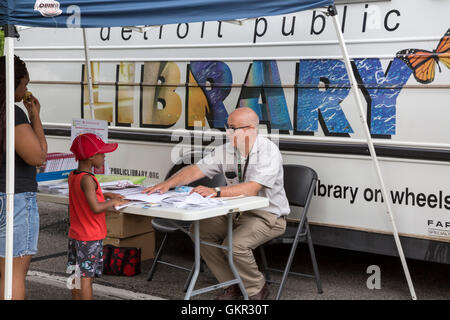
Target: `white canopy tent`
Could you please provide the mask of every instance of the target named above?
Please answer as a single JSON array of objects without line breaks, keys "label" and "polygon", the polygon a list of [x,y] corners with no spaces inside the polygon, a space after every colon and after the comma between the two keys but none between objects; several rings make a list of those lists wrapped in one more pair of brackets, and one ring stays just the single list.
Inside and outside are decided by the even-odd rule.
[{"label": "white canopy tent", "polygon": [[49,0],[19,0],[14,2],[3,0],[0,4],[0,24],[4,26],[7,81],[6,86],[6,164],[7,180],[6,189],[7,197],[6,210],[7,214],[6,231],[6,265],[5,284],[5,299],[11,299],[12,289],[12,267],[14,208],[14,52],[14,38],[18,36],[14,25],[37,27],[57,27],[62,28],[77,27],[82,28],[84,42],[91,115],[94,119],[92,85],[88,42],[84,28],[97,27],[158,25],[188,22],[236,20],[289,13],[312,9],[322,9],[332,19],[355,99],[370,154],[382,192],[387,216],[390,221],[394,238],[412,299],[417,299],[401,244],[388,195],[364,112],[361,94],[351,64],[333,0],[250,0],[245,2],[236,0],[172,0],[168,1],[152,0],[141,0],[121,2],[120,0],[63,0],[59,1]]}]

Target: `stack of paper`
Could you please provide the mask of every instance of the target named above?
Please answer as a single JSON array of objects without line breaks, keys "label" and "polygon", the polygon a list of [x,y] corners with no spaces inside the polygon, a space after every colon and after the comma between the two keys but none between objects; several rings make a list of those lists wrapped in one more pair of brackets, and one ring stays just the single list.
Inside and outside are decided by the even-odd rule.
[{"label": "stack of paper", "polygon": [[129,193],[124,195],[125,199],[131,201],[123,206],[116,207],[118,210],[127,206],[132,205],[137,203],[148,204],[151,206],[156,206],[160,205],[167,206],[172,206],[178,208],[207,208],[216,206],[224,204],[222,200],[213,199],[208,197],[204,197],[197,193],[188,194],[190,192],[182,192],[170,191],[163,194],[157,193],[148,194],[140,192],[133,193]]},{"label": "stack of paper", "polygon": [[170,196],[170,194],[162,194],[156,193],[150,194],[143,193],[144,187],[136,187],[138,188],[133,188],[114,191],[112,192],[122,195],[124,198],[124,200],[128,200],[129,202],[123,205],[115,206],[115,210],[119,210],[125,207],[136,204],[146,204],[152,206],[160,205],[160,202],[165,198]]},{"label": "stack of paper", "polygon": [[120,180],[116,181],[104,182],[100,183],[102,190],[113,191],[120,191],[118,192],[119,194],[121,190],[128,190],[130,189],[142,187],[142,186],[134,184],[129,180]]},{"label": "stack of paper", "polygon": [[215,199],[208,197],[204,197],[199,194],[195,192],[187,195],[185,194],[173,195],[164,199],[163,203],[172,205],[178,208],[183,208],[204,207],[202,208],[218,206],[224,203],[220,200]]},{"label": "stack of paper", "polygon": [[52,194],[57,194],[68,195],[69,193],[69,189],[68,182],[66,181],[64,182],[55,183],[49,184],[39,183],[38,186],[39,192],[47,193]]},{"label": "stack of paper", "polygon": [[125,196],[125,199],[145,202],[152,203],[159,203],[164,199],[170,197],[170,195],[166,193],[165,194],[155,193],[151,194],[141,193],[132,193],[134,194],[129,194]]}]

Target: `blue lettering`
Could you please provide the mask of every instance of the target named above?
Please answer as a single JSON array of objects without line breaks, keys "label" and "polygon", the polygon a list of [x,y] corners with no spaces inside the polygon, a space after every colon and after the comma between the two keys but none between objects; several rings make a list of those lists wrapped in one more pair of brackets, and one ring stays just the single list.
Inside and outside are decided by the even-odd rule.
[{"label": "blue lettering", "polygon": [[[209,109],[209,113],[206,115],[211,128],[216,128],[223,129],[228,117],[228,113],[223,102],[229,94],[231,90],[232,78],[231,70],[227,64],[219,61],[207,61],[203,62],[191,62],[190,66],[193,76],[204,93],[208,101]],[[205,87],[209,81],[210,87]]]},{"label": "blue lettering", "polygon": [[386,72],[384,72],[379,59],[372,58],[370,59],[355,59],[354,63],[358,71],[360,77],[359,81],[363,84],[362,90],[367,101],[368,119],[368,124],[370,127],[371,134],[378,135],[395,135],[396,131],[396,100],[401,90],[410,77],[412,72],[410,68],[399,59],[395,58],[391,63]]},{"label": "blue lettering", "polygon": [[[272,129],[277,129],[283,131],[293,130],[283,89],[281,83],[277,63],[276,61],[254,61],[250,67],[245,81],[245,85],[242,90],[238,103],[238,107],[250,107],[255,111],[263,122],[270,123]],[[261,104],[259,99],[261,96]]]},{"label": "blue lettering", "polygon": [[[350,90],[350,86],[347,72],[344,63],[339,60],[325,59],[317,60],[305,59],[300,61],[298,68],[297,91],[297,97],[295,110],[296,114],[295,121],[296,131],[305,134],[312,134],[318,130],[318,123],[320,119],[325,135],[347,135],[354,132],[345,116],[340,104],[348,95]],[[324,88],[318,88],[321,83]]]}]

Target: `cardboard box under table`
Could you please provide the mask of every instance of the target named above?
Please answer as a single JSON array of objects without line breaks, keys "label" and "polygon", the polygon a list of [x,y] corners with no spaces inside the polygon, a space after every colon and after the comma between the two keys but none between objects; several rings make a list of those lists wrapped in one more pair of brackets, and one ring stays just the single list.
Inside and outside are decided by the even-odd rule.
[{"label": "cardboard box under table", "polygon": [[134,215],[113,211],[108,211],[106,214],[107,237],[104,241],[104,245],[108,244],[120,247],[132,247],[141,248],[141,260],[143,261],[154,258],[155,252],[155,234],[151,224],[151,217]]},{"label": "cardboard box under table", "polygon": [[154,231],[151,224],[152,217],[133,215],[128,214],[115,211],[107,211],[106,214],[107,236],[109,237],[122,239]]},{"label": "cardboard box under table", "polygon": [[119,247],[130,247],[141,248],[141,262],[149,259],[153,259],[155,255],[155,232],[148,232],[146,233],[126,238],[118,238],[108,237],[104,239],[103,244],[106,245],[111,245]]}]

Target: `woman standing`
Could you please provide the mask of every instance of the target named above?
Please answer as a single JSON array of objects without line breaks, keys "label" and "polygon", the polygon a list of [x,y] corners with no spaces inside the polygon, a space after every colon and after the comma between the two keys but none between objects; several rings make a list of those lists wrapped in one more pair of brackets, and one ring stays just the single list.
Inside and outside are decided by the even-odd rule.
[{"label": "woman standing", "polygon": [[[23,102],[28,112],[28,119],[25,112],[15,105],[15,179],[14,212],[13,261],[13,278],[12,299],[21,300],[25,298],[25,280],[29,267],[32,255],[37,254],[37,248],[39,228],[39,216],[36,198],[37,187],[36,176],[36,166],[40,165],[45,161],[47,153],[47,144],[39,114],[40,110],[40,102],[32,95]],[[6,83],[5,56],[0,58],[0,198],[0,299],[4,299],[5,250],[6,238],[6,144]],[[15,103],[24,100],[26,94],[29,75],[25,63],[16,55],[14,61],[15,85]]]}]

